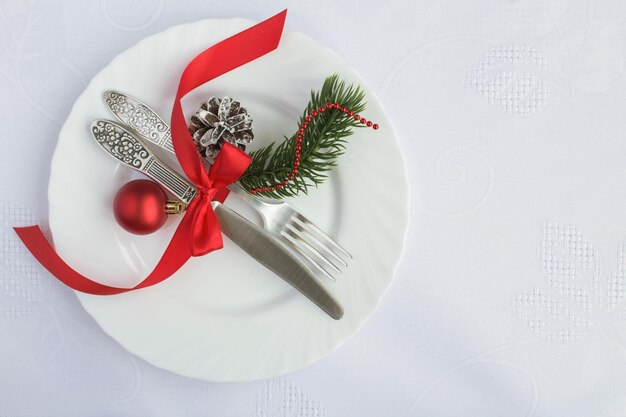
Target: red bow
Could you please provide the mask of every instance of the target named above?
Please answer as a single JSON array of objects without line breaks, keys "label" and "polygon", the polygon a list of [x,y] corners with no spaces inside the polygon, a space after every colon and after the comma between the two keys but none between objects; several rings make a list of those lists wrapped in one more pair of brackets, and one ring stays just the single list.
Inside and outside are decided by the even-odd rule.
[{"label": "red bow", "polygon": [[39,262],[58,279],[77,291],[99,295],[112,295],[154,285],[170,277],[192,256],[200,256],[222,247],[221,231],[211,204],[213,200],[223,201],[229,193],[226,187],[242,175],[250,163],[250,157],[233,145],[225,144],[208,173],[204,169],[188,129],[180,101],[188,93],[197,87],[221,75],[268,53],[278,47],[287,12],[285,10],[275,16],[214,45],[195,57],[184,70],[180,80],[171,118],[172,139],[177,158],[186,175],[198,188],[198,193],[189,205],[167,248],[153,271],[137,285],[131,288],[122,288],[103,285],[76,272],[60,258],[46,239],[39,226],[15,228],[16,233]]},{"label": "red bow", "polygon": [[[229,193],[225,187],[235,181],[244,173],[252,159],[237,147],[226,142],[218,155],[208,174],[203,170],[199,181],[193,181],[198,187],[198,192],[187,208],[185,215],[176,232],[190,237],[190,250],[191,256],[202,256],[223,246],[221,233],[217,219],[211,205],[212,200],[223,201]],[[198,158],[198,152],[194,149],[194,157]]]}]

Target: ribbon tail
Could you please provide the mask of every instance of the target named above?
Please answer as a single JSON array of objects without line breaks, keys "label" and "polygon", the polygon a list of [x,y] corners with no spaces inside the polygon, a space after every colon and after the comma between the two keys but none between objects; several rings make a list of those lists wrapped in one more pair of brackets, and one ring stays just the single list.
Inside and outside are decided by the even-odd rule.
[{"label": "ribbon tail", "polygon": [[176,156],[187,177],[198,186],[209,188],[211,184],[202,165],[200,158],[189,131],[182,107],[181,100],[185,95],[194,89],[228,72],[263,56],[276,49],[279,45],[286,17],[287,9],[276,15],[226,39],[210,47],[195,57],[187,66],[181,76],[171,115],[171,127],[172,141]]},{"label": "ribbon tail", "polygon": [[56,252],[48,241],[38,225],[24,227],[15,227],[14,229],[20,239],[41,265],[64,284],[77,291],[95,295],[114,295],[154,285],[166,279],[176,272],[191,256],[188,243],[188,239],[183,233],[179,233],[180,226],[157,265],[147,278],[132,288],[125,288],[110,286],[102,284],[79,273],[69,266]]}]

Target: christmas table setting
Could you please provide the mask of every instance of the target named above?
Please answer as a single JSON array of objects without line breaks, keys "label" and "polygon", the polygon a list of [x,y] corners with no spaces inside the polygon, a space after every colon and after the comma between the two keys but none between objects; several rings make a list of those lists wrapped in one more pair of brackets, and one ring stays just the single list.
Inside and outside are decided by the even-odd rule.
[{"label": "christmas table setting", "polygon": [[618,416],[626,404],[624,353],[624,230],[620,221],[626,202],[620,186],[626,181],[622,127],[625,9],[617,2],[495,2],[426,4],[407,2],[298,4],[190,2],[21,2],[8,0],[0,4],[0,65],[2,160],[0,312],[0,416],[147,415],[360,416],[397,415]]}]

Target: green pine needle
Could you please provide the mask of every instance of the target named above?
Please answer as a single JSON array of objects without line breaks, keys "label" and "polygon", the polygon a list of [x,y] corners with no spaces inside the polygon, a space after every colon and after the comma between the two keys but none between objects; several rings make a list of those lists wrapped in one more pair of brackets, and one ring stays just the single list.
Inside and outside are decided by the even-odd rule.
[{"label": "green pine needle", "polygon": [[[307,194],[309,187],[316,187],[324,182],[332,168],[336,166],[337,160],[345,151],[346,138],[352,134],[352,128],[364,126],[359,122],[334,108],[319,114],[309,124],[303,139],[299,169],[295,179],[281,189],[256,193],[263,196],[276,199],[294,196],[300,193]],[[296,132],[289,138],[285,137],[284,141],[277,146],[275,142],[258,150],[251,152],[252,162],[245,173],[238,181],[247,190],[271,186],[280,183],[289,176],[295,159]],[[311,91],[311,99],[300,119],[300,126],[304,121],[305,117],[314,110],[328,103],[339,103],[355,113],[361,113],[365,108],[364,93],[358,86],[348,85],[335,74],[326,79],[320,92]]]}]

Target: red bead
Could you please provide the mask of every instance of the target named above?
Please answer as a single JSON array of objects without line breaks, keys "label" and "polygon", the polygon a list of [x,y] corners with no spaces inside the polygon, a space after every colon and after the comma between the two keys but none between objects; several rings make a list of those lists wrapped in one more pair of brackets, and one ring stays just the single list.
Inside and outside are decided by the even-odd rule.
[{"label": "red bead", "polygon": [[347,112],[348,116],[353,116],[354,112],[353,114],[353,111],[349,111]]},{"label": "red bead", "polygon": [[282,182],[281,184],[277,184],[276,186],[276,190],[277,189],[279,190],[283,188]]},{"label": "red bead", "polygon": [[364,118],[363,118],[360,120],[362,124],[366,124],[367,122],[368,121]]},{"label": "red bead", "polygon": [[284,186],[288,185],[288,181],[286,180],[285,180],[280,184]]},{"label": "red bead", "polygon": [[337,103],[334,103],[334,108],[336,109],[340,109],[341,106]]},{"label": "red bead", "polygon": [[301,129],[298,131],[299,135],[303,135],[305,133],[304,130],[305,129]]},{"label": "red bead", "polygon": [[296,174],[298,173],[298,169],[299,168],[295,167],[293,168],[292,169],[292,174]]},{"label": "red bead", "polygon": [[262,187],[261,190],[262,192],[266,192],[267,191],[267,187]]},{"label": "red bead", "polygon": [[373,123],[371,121],[367,121],[367,123],[366,123],[368,127],[372,127]]},{"label": "red bead", "polygon": [[333,106],[333,103],[327,103],[326,106],[326,108],[330,109],[333,108],[334,104]]},{"label": "red bead", "polygon": [[324,107],[320,107],[318,110],[319,113],[324,113],[326,109]]},{"label": "red bead", "polygon": [[307,116],[305,119],[306,124],[307,123],[311,121],[312,120],[311,116]]},{"label": "red bead", "polygon": [[295,177],[294,173],[293,173],[289,175],[288,179],[289,181],[293,181]]},{"label": "red bead", "polygon": [[301,126],[302,129],[306,129],[308,127],[308,123],[303,123]]},{"label": "red bead", "polygon": [[341,112],[345,113],[347,112],[347,108],[342,106],[340,109]]},{"label": "red bead", "polygon": [[271,186],[269,187],[268,188],[269,191],[274,191],[275,189],[275,187],[273,186]]},{"label": "red bead", "polygon": [[317,110],[316,112],[315,110],[311,112],[311,114],[313,117],[317,116],[318,112],[317,114]]},{"label": "red bead", "polygon": [[299,160],[295,160],[294,162],[294,166],[296,167],[300,166],[300,162]]},{"label": "red bead", "polygon": [[361,116],[357,114],[355,116],[354,114],[354,119],[358,121],[359,119],[360,121]]},{"label": "red bead", "polygon": [[163,189],[157,184],[150,180],[141,179],[130,181],[120,188],[115,197],[113,207],[115,217],[119,225],[127,231],[131,233],[142,235],[151,233],[159,229],[165,222],[167,218],[165,207],[167,201],[167,197]]},{"label": "red bead", "polygon": [[298,160],[301,156],[301,152],[297,151],[295,152],[295,156]]},{"label": "red bead", "polygon": [[378,124],[373,124],[373,126],[372,126],[374,130],[376,130],[380,127],[379,126]]},{"label": "red bead", "polygon": [[297,143],[296,146],[296,150],[299,151],[303,148],[302,147],[300,143]]}]

